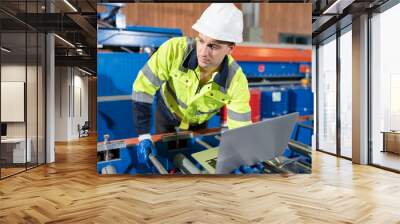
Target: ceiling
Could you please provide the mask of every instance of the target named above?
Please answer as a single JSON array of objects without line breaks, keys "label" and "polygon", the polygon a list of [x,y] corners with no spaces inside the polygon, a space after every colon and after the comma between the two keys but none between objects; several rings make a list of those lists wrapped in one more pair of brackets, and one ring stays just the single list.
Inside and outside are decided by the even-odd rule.
[{"label": "ceiling", "polygon": [[54,33],[58,35],[55,39],[55,46],[56,66],[60,65],[77,66],[96,74],[96,24],[97,20],[96,7],[96,0],[0,0],[0,26],[2,33],[2,45],[11,51],[7,55],[8,60],[23,60],[27,54],[29,58],[35,56],[37,51],[43,49],[44,44],[36,42],[44,40],[44,35],[38,35],[45,32]]},{"label": "ceiling", "polygon": [[313,8],[312,24],[312,28],[313,44],[317,44],[331,36],[335,34],[337,30],[343,29],[345,27],[351,24],[354,17],[358,17],[360,14],[371,12],[378,8],[390,0],[312,0]]}]

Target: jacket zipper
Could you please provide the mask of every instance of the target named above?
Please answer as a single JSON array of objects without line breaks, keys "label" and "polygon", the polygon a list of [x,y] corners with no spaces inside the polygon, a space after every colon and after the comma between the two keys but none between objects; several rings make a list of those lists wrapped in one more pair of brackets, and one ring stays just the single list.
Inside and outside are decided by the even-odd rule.
[{"label": "jacket zipper", "polygon": [[[196,75],[196,77],[198,80],[198,82],[196,90],[195,95],[197,95],[201,89],[200,84],[200,79],[198,75],[195,70],[193,70]],[[209,80],[208,82],[203,85],[204,86],[212,82],[212,80]]]},{"label": "jacket zipper", "polygon": [[198,82],[195,94],[196,96],[198,94],[201,88],[200,87],[200,79],[198,75],[195,70],[193,70],[195,74],[197,79],[198,79]]}]

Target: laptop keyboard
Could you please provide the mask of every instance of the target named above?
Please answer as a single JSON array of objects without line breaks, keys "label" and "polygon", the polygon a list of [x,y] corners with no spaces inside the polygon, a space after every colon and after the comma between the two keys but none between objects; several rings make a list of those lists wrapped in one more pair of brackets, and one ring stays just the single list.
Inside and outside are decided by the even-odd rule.
[{"label": "laptop keyboard", "polygon": [[207,164],[209,164],[211,167],[216,168],[217,158],[212,158],[214,159],[206,160]]}]

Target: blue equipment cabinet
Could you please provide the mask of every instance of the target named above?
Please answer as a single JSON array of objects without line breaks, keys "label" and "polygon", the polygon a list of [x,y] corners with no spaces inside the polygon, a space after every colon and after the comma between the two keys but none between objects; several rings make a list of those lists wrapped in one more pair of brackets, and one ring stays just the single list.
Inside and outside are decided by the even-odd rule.
[{"label": "blue equipment cabinet", "polygon": [[312,115],[313,113],[313,94],[311,90],[311,88],[307,87],[298,86],[291,88],[289,91],[289,112],[299,112],[300,116],[307,115]]},{"label": "blue equipment cabinet", "polygon": [[280,87],[282,88],[274,87],[266,87],[261,89],[262,93],[261,94],[261,114],[262,118],[269,118],[284,115],[288,113],[288,91],[286,88]]}]

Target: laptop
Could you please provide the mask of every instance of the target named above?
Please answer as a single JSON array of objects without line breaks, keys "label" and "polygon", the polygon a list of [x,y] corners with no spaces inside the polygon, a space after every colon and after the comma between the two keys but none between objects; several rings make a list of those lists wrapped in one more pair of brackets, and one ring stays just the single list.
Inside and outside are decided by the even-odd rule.
[{"label": "laptop", "polygon": [[192,154],[192,157],[199,162],[208,173],[213,174],[228,174],[242,165],[253,165],[261,161],[266,161],[278,156],[282,155],[287,146],[294,126],[298,117],[298,113],[291,113],[291,114],[264,120],[263,121],[246,126],[222,132],[220,146],[215,148],[211,148],[203,151]]}]

